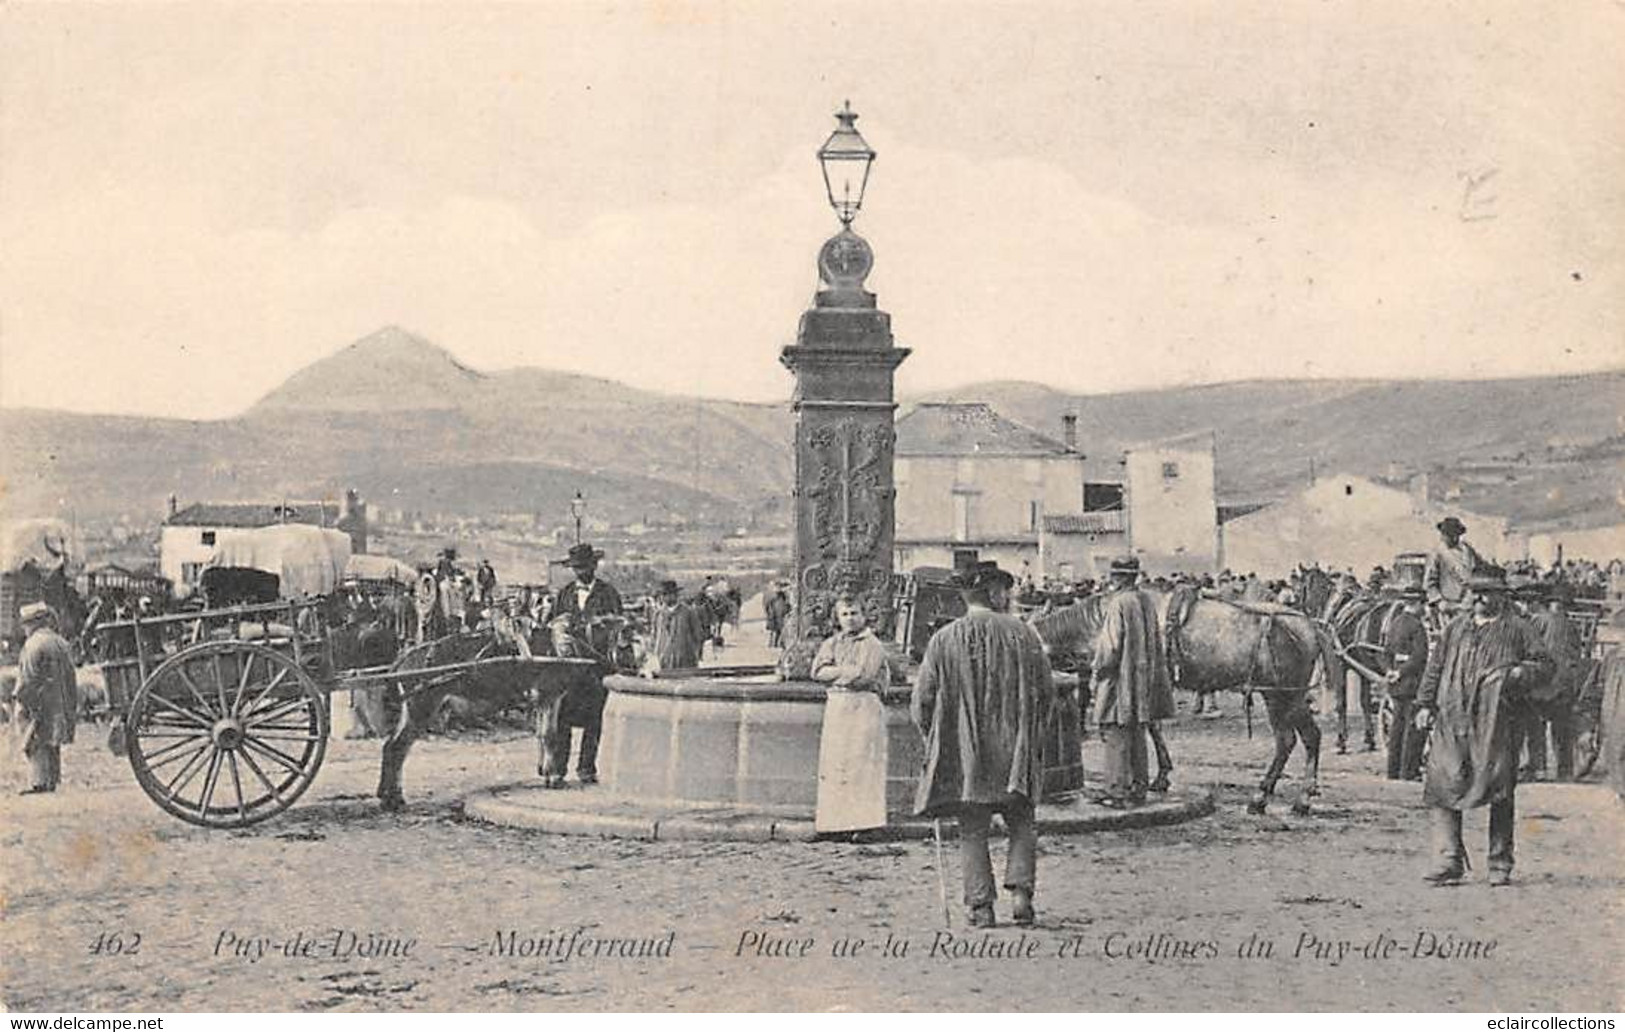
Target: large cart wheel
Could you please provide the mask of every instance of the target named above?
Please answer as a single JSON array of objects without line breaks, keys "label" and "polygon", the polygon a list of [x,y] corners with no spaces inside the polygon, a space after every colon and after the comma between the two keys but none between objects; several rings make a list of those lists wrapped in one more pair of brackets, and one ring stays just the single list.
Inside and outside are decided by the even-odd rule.
[{"label": "large cart wheel", "polygon": [[154,670],[131,701],[127,722],[129,763],[143,791],[165,811],[188,822],[212,828],[243,827],[269,818],[289,808],[310,785],[323,759],[329,731],[326,700],[313,680],[288,656],[263,646],[234,640],[195,645],[176,654]]}]

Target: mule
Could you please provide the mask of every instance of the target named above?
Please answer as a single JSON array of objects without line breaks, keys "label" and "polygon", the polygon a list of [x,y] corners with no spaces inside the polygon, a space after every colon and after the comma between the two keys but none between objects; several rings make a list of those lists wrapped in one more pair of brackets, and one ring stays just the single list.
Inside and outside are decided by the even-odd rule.
[{"label": "mule", "polygon": [[[499,706],[526,704],[533,706],[544,763],[549,759],[549,743],[561,698],[580,683],[598,681],[595,668],[574,664],[542,669],[507,666],[480,667],[403,689],[393,684],[384,693],[385,723],[391,730],[384,743],[377,794],[383,808],[391,812],[405,807],[402,783],[404,762],[411,748],[441,712],[446,697],[453,692],[467,699],[489,700]],[[391,668],[402,671],[419,670],[501,656],[530,656],[530,647],[519,634],[499,628],[451,635],[406,650]]]},{"label": "mule", "polygon": [[[1263,814],[1296,745],[1301,741],[1305,752],[1304,783],[1291,809],[1299,815],[1310,812],[1309,800],[1319,794],[1319,763],[1321,736],[1308,701],[1317,665],[1332,682],[1343,677],[1343,666],[1330,633],[1300,611],[1272,603],[1243,603],[1204,597],[1188,587],[1166,592],[1151,590],[1166,629],[1172,678],[1175,686],[1202,694],[1222,690],[1259,691],[1264,697],[1275,753],[1248,806],[1248,813]],[[1052,657],[1070,658],[1085,664],[1100,626],[1100,596],[1093,596],[1031,621]]]}]

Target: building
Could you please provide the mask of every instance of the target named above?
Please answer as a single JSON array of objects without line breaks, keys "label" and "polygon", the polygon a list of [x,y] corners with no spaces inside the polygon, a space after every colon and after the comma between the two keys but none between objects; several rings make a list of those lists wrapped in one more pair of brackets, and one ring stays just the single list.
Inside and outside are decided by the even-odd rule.
[{"label": "building", "polygon": [[1255,572],[1269,578],[1285,577],[1298,565],[1316,564],[1324,568],[1351,570],[1362,576],[1374,566],[1388,567],[1401,552],[1431,552],[1439,541],[1436,524],[1449,514],[1460,518],[1468,527],[1467,539],[1485,559],[1502,562],[1521,557],[1523,551],[1508,539],[1507,522],[1501,518],[1473,514],[1435,504],[1427,495],[1425,476],[1416,478],[1409,490],[1386,486],[1366,478],[1347,474],[1323,477],[1297,495],[1226,521],[1220,528],[1223,565],[1235,571]]},{"label": "building", "polygon": [[367,508],[354,490],[346,490],[344,505],[320,502],[244,503],[196,503],[179,509],[173,495],[170,500],[170,512],[160,531],[160,572],[178,589],[196,587],[201,570],[211,561],[218,546],[250,530],[286,523],[306,524],[340,530],[349,536],[353,555],[366,553],[368,532]]},{"label": "building", "polygon": [[949,567],[978,560],[994,560],[1013,573],[1042,577],[1041,539],[1046,515],[1082,513],[1085,457],[1072,446],[1001,416],[985,403],[921,403],[896,420],[895,482],[897,494],[894,568],[903,572],[921,566]]},{"label": "building", "polygon": [[1217,572],[1221,566],[1216,495],[1215,444],[1212,434],[1202,435],[1130,448],[1125,454],[1124,502],[1129,514],[1129,542],[1131,552],[1141,560],[1142,569],[1152,576],[1183,572],[1194,574]]}]

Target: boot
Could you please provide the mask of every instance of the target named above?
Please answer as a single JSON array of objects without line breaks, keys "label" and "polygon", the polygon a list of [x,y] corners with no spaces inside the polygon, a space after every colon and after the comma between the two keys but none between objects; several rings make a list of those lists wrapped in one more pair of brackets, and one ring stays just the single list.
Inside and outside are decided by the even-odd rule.
[{"label": "boot", "polygon": [[1022,927],[1031,927],[1035,922],[1036,918],[1030,891],[1018,888],[1012,890],[1013,902],[1012,920],[1015,925]]},{"label": "boot", "polygon": [[990,928],[995,926],[996,920],[992,904],[982,904],[972,907],[969,917],[969,926],[979,928]]}]

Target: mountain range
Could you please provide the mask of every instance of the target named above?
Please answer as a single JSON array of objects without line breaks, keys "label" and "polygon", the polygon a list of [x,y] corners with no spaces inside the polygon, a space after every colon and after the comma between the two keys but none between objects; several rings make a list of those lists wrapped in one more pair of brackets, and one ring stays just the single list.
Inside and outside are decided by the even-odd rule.
[{"label": "mountain range", "polygon": [[[397,327],[386,327],[297,372],[239,416],[214,422],[81,414],[32,409],[0,409],[7,515],[62,515],[156,521],[170,493],[182,501],[336,497],[352,486],[377,507],[458,515],[530,512],[549,524],[562,522],[578,489],[595,515],[617,522],[675,516],[715,523],[744,522],[746,514],[782,521],[788,514],[792,418],[787,404],[755,404],[655,393],[607,380],[533,368],[486,372],[465,367],[445,349]],[[1108,478],[1124,446],[1210,430],[1217,446],[1220,502],[1269,502],[1307,483],[1314,470],[1399,480],[1425,470],[1433,489],[1468,511],[1507,516],[1527,527],[1603,525],[1625,521],[1625,370],[1577,376],[1491,381],[1283,380],[1082,396],[1025,381],[994,381],[902,400],[984,400],[1004,414],[1059,439],[1063,414],[1078,415],[1078,447],[1090,456],[1092,475]]]}]

